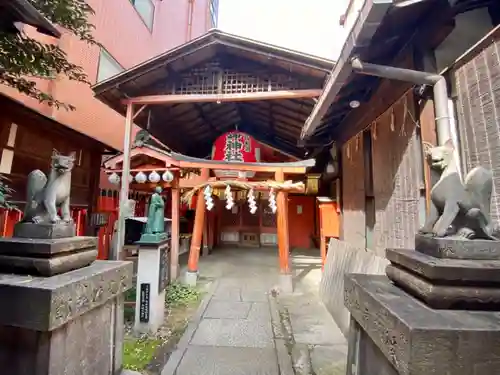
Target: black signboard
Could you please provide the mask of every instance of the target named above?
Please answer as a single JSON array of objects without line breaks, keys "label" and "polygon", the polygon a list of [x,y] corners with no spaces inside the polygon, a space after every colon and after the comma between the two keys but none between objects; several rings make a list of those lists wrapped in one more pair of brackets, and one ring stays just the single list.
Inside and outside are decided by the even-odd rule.
[{"label": "black signboard", "polygon": [[141,283],[140,286],[140,299],[139,314],[139,318],[141,323],[145,323],[149,322],[150,316],[150,284],[148,283]]},{"label": "black signboard", "polygon": [[159,274],[158,293],[160,293],[166,288],[168,281],[168,262],[168,252],[166,247],[163,247],[165,248],[160,249],[160,255]]}]

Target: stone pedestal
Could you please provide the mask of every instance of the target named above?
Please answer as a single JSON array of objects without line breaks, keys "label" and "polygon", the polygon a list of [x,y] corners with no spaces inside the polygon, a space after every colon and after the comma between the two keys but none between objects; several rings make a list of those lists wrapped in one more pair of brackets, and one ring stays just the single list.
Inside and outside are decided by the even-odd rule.
[{"label": "stone pedestal", "polygon": [[136,302],[134,331],[138,333],[156,332],[162,324],[164,320],[165,304],[165,290],[169,277],[168,273],[169,267],[169,239],[156,242],[147,242],[141,241],[137,243],[139,245],[138,254],[138,262],[136,292]]},{"label": "stone pedestal", "polygon": [[195,287],[197,284],[198,275],[198,271],[193,271],[195,272],[190,271],[186,271],[184,281],[185,284],[189,286]]},{"label": "stone pedestal", "polygon": [[21,238],[55,239],[62,238],[70,238],[76,236],[76,227],[74,223],[67,223],[63,222],[54,224],[46,223],[40,224],[28,222],[19,222],[14,227],[14,237]]},{"label": "stone pedestal", "polygon": [[0,274],[0,298],[3,302],[0,315],[0,372],[11,375],[89,375],[110,375],[113,369],[120,370],[122,343],[113,341],[113,317],[117,299],[132,286],[132,263],[126,262],[96,261],[90,266],[51,277],[38,277],[8,274]]},{"label": "stone pedestal", "polygon": [[368,375],[374,373],[392,375],[421,375],[442,374],[465,375],[497,375],[500,370],[500,278],[500,261],[497,256],[500,243],[492,241],[461,240],[450,238],[437,239],[416,236],[416,250],[387,250],[387,257],[391,263],[387,268],[387,276],[359,275],[353,274],[345,276],[345,290],[344,301],[351,314],[351,330],[349,340],[348,375]]},{"label": "stone pedestal", "polygon": [[[0,272],[10,273],[25,274],[49,277],[83,267],[87,266],[93,262],[96,258],[98,253],[97,248],[97,238],[93,237],[81,237],[59,238],[51,239],[14,237],[12,238],[0,238]],[[20,223],[23,225],[28,223]]]},{"label": "stone pedestal", "polygon": [[279,277],[279,286],[282,292],[285,293],[293,293],[294,289],[293,280],[293,275],[290,273],[281,273]]}]

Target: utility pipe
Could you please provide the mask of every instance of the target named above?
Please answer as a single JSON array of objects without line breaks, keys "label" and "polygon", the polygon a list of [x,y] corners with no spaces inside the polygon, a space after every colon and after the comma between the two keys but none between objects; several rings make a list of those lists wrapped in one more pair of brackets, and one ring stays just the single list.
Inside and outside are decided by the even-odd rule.
[{"label": "utility pipe", "polygon": [[448,104],[448,92],[446,80],[442,75],[431,73],[374,64],[363,62],[358,58],[352,58],[351,63],[353,71],[359,74],[367,75],[412,83],[420,85],[425,84],[433,87],[437,139],[439,145],[444,145],[448,140],[452,140],[451,129],[451,119]]}]

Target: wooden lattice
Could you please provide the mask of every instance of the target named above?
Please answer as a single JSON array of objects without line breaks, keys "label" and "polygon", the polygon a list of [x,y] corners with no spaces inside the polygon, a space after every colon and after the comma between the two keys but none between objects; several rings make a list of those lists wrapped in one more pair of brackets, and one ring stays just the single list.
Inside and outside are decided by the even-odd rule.
[{"label": "wooden lattice", "polygon": [[174,94],[228,94],[271,91],[301,89],[301,82],[290,75],[279,73],[270,73],[263,70],[259,71],[238,71],[231,69],[222,68],[218,61],[208,62],[203,67],[194,68],[188,73],[182,75],[181,83],[174,86],[172,90]]}]

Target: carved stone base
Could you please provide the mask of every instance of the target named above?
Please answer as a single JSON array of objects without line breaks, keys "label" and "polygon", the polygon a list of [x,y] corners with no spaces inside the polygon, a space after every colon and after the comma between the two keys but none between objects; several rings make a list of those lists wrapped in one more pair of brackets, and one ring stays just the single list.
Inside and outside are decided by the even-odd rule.
[{"label": "carved stone base", "polygon": [[113,335],[113,311],[123,308],[122,294],[132,287],[132,266],[131,262],[109,261],[97,261],[89,267],[48,278],[5,274],[0,274],[0,300],[5,301],[0,313],[0,373],[9,375],[60,374],[82,375],[91,374],[110,374],[110,367],[121,368],[121,354],[117,357],[111,353],[122,353],[123,344],[120,338]]},{"label": "carved stone base", "polygon": [[461,259],[492,260],[500,260],[500,241],[480,240],[470,240],[454,237],[450,237],[440,238],[417,234],[415,237],[415,250],[422,253],[438,258]]},{"label": "carved stone base", "polygon": [[0,255],[0,272],[10,272],[18,274],[25,274],[49,277],[67,272],[87,266],[96,260],[98,253],[97,249],[91,249],[89,250],[85,250],[74,253],[70,253],[55,257],[49,258],[25,257],[20,256]]},{"label": "carved stone base", "polygon": [[74,238],[52,239],[4,238],[0,239],[0,272],[10,273],[25,274],[49,277],[87,266],[96,260],[97,256],[97,239],[94,237],[72,237]]},{"label": "carved stone base", "polygon": [[410,294],[426,303],[430,307],[436,309],[461,310],[489,310],[500,311],[500,288],[492,288],[476,286],[454,285],[443,285],[435,284],[408,271],[393,265],[388,265],[386,271],[388,278],[394,282],[399,287],[406,291]]},{"label": "carved stone base", "polygon": [[354,328],[359,332],[353,332],[353,337],[361,337],[350,344],[348,357],[357,359],[347,365],[355,364],[360,374],[420,375],[437,374],[470,375],[497,375],[500,368],[500,337],[499,312],[479,311],[435,310],[424,304],[393,284],[385,276],[365,275],[347,275],[345,279],[345,304],[356,323]]},{"label": "carved stone base", "polygon": [[500,261],[449,259],[441,259],[410,250],[388,249],[385,254],[391,263],[386,270],[387,276],[398,286],[435,309],[500,310]]},{"label": "carved stone base", "polygon": [[168,237],[167,233],[156,233],[154,234],[142,234],[139,241],[138,240],[137,244],[149,244],[162,242],[167,240],[169,238]]},{"label": "carved stone base", "polygon": [[76,227],[74,223],[65,223],[63,222],[55,224],[40,224],[24,222],[19,222],[14,227],[14,237],[24,238],[43,239],[54,239],[76,237]]},{"label": "carved stone base", "polygon": [[500,287],[500,260],[477,260],[455,259],[447,259],[437,258],[418,252],[412,250],[394,249],[386,249],[386,258],[392,263],[413,273],[425,279],[432,280],[436,283],[441,284],[460,284],[494,286]]}]

